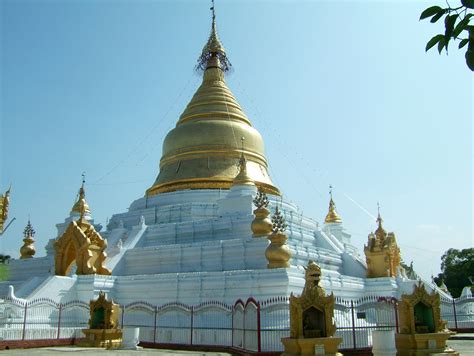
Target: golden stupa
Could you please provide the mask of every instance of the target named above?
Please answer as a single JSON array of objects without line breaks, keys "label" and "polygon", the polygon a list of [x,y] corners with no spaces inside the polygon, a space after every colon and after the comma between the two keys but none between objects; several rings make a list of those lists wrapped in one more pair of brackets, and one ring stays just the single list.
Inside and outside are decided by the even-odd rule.
[{"label": "golden stupa", "polygon": [[[200,56],[197,68],[203,71],[203,81],[177,122],[176,127],[170,131],[164,140],[159,174],[151,188],[146,191],[147,196],[186,189],[229,189],[239,171],[238,160],[244,154],[246,161],[246,175],[265,193],[280,195],[279,191],[272,182],[267,170],[268,165],[264,153],[264,146],[262,137],[252,125],[226,84],[224,75],[231,67],[224,48],[217,35],[215,17],[213,13],[211,34]],[[239,145],[243,137],[245,141],[245,149]]]}]

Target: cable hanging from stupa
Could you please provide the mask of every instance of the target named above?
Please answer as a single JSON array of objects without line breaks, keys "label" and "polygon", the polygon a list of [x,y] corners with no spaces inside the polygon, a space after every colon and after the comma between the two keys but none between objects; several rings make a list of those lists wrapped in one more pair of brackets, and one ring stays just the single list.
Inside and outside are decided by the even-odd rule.
[{"label": "cable hanging from stupa", "polygon": [[225,49],[220,40],[218,36],[216,26],[216,22],[215,7],[214,0],[212,0],[212,5],[210,9],[212,12],[212,23],[211,32],[208,40],[204,47],[196,65],[195,70],[199,72],[204,72],[207,68],[212,67],[217,67],[221,69],[225,72],[229,72],[232,70],[232,66],[226,54]]}]

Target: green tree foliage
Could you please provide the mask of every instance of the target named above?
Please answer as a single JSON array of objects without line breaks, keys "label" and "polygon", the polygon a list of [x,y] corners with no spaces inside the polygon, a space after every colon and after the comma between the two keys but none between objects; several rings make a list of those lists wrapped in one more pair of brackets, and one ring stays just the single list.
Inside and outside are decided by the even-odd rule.
[{"label": "green tree foliage", "polygon": [[444,253],[441,258],[441,273],[433,279],[438,285],[443,281],[444,281],[450,292],[453,297],[459,297],[464,287],[471,285],[469,277],[474,278],[474,248],[465,249],[459,250],[451,248]]},{"label": "green tree foliage", "polygon": [[467,45],[467,49],[465,54],[466,64],[471,71],[474,71],[474,27],[472,24],[471,19],[474,15],[473,11],[474,7],[474,0],[460,0],[459,6],[455,7],[451,7],[448,2],[448,7],[432,6],[424,10],[420,16],[420,20],[429,18],[431,23],[435,23],[439,20],[444,17],[444,32],[436,35],[428,41],[425,50],[427,51],[436,46],[440,55],[444,49],[448,54],[448,47],[450,43],[458,41],[458,49],[461,49]]}]

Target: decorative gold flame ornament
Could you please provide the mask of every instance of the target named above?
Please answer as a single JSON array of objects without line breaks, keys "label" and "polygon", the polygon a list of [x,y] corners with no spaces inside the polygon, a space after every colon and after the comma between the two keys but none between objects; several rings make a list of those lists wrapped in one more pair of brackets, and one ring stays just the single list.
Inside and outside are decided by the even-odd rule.
[{"label": "decorative gold flame ornament", "polygon": [[[239,172],[233,181],[233,185],[252,185],[254,186],[255,184],[252,178],[248,175],[247,168],[247,161],[243,153],[243,143],[242,145],[242,153],[238,163],[238,166]],[[244,138],[242,136],[242,143]]]},{"label": "decorative gold flame ornament", "polygon": [[271,242],[265,251],[265,255],[268,261],[267,268],[286,268],[290,266],[289,261],[291,257],[291,252],[286,242],[288,238],[285,232],[287,225],[283,216],[277,206],[274,214],[272,218],[272,234],[267,237]]},{"label": "decorative gold flame ornament", "polygon": [[101,291],[97,300],[90,300],[90,310],[89,329],[82,330],[86,336],[85,340],[80,341],[80,346],[114,348],[120,347],[122,340],[122,331],[119,327],[118,319],[120,311],[119,305],[114,303],[112,300],[107,300],[105,293]]},{"label": "decorative gold flame ornament", "polygon": [[20,259],[27,259],[31,258],[35,255],[36,251],[34,245],[32,244],[36,241],[34,239],[35,231],[32,226],[30,220],[28,220],[28,224],[26,226],[24,230],[24,237],[23,241],[24,243],[20,250]]},{"label": "decorative gold flame ornament", "polygon": [[320,286],[321,274],[321,269],[315,262],[310,260],[305,270],[305,284],[302,295],[298,297],[292,293],[290,297],[290,337],[281,339],[285,349],[284,355],[288,356],[305,355],[315,355],[315,350],[320,349],[324,355],[341,355],[337,351],[342,339],[334,337],[336,330],[336,326],[333,321],[334,317],[334,310],[335,298],[333,294],[326,295],[325,290]]},{"label": "decorative gold flame ornament", "polygon": [[253,237],[255,238],[268,236],[272,231],[272,223],[269,217],[270,211],[267,209],[269,202],[267,195],[263,191],[259,190],[256,196],[253,201],[256,208],[253,212],[255,217],[251,224],[251,228],[253,233]]},{"label": "decorative gold flame ornament", "polygon": [[442,354],[459,355],[459,353],[446,346],[446,340],[455,333],[448,330],[446,327],[447,322],[442,320],[440,316],[440,298],[439,294],[435,292],[428,294],[421,280],[415,287],[412,294],[403,294],[398,306],[400,334],[396,334],[397,355],[429,355]]},{"label": "decorative gold flame ornament", "polygon": [[10,199],[10,195],[11,187],[3,194],[0,194],[0,234],[2,234],[4,230],[4,223],[7,221],[8,217],[8,212]]},{"label": "decorative gold flame ornament", "polygon": [[85,218],[86,212],[90,213],[89,207],[85,199],[84,181],[78,199],[73,208],[77,206],[80,213],[80,218],[76,221],[71,221],[62,236],[54,242],[55,254],[55,274],[64,276],[68,275],[75,262],[76,268],[76,274],[81,275],[93,274],[110,275],[111,271],[104,266],[106,255],[105,250],[107,246],[107,242]]},{"label": "decorative gold flame ornament", "polygon": [[369,234],[368,239],[368,243],[364,247],[364,252],[366,256],[367,268],[367,278],[392,277],[396,277],[398,268],[399,268],[401,263],[400,250],[397,244],[395,234],[392,232],[387,233],[382,225],[383,221],[380,214],[380,208],[379,210],[377,220],[378,227],[374,233]]},{"label": "decorative gold flame ornament", "polygon": [[330,196],[329,209],[327,214],[325,218],[325,223],[327,224],[342,223],[342,219],[337,212],[335,204],[333,200],[332,190],[332,186],[330,186]]},{"label": "decorative gold flame ornament", "polygon": [[[214,11],[211,32],[198,61],[197,69],[204,71],[203,81],[177,122],[176,127],[170,131],[164,140],[159,174],[154,183],[146,192],[147,196],[186,189],[231,189],[236,173],[235,161],[245,153],[247,177],[266,193],[280,195],[279,191],[272,182],[267,170],[268,166],[265,156],[263,139],[258,131],[253,127],[232,93],[227,86],[224,76],[231,67],[224,48],[217,34]],[[245,151],[241,148],[238,141],[239,137],[245,137],[246,144]]]}]

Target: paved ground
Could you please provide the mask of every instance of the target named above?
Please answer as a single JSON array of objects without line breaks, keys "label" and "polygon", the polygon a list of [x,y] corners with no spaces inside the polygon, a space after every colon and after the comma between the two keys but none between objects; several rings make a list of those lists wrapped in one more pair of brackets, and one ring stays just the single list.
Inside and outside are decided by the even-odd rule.
[{"label": "paved ground", "polygon": [[448,343],[448,346],[459,352],[462,356],[467,355],[465,356],[474,355],[474,340],[470,340],[464,339],[462,340],[448,340],[447,345]]},{"label": "paved ground", "polygon": [[[132,356],[143,355],[150,356],[154,355],[187,356],[229,356],[232,354],[221,352],[209,352],[172,350],[142,349],[137,351],[133,350],[109,350],[93,348],[65,347],[46,347],[48,348],[25,349],[18,349],[2,351],[2,354],[14,355],[43,356],[68,355],[73,356],[78,353],[92,355],[99,354],[103,356],[110,356],[114,355],[123,356]],[[463,356],[474,356],[474,340],[463,339],[461,340],[449,340],[448,345],[457,351]]]},{"label": "paved ground", "polygon": [[160,349],[162,350],[152,349],[130,350],[109,350],[93,348],[65,347],[45,347],[47,348],[25,349],[18,349],[2,351],[2,354],[15,355],[54,356],[64,354],[74,355],[83,354],[92,355],[99,354],[102,356],[110,356],[112,355],[125,356],[132,355],[130,356],[145,355],[149,356],[156,355],[187,356],[229,356],[232,354],[220,352],[208,352],[190,351],[168,350]]}]

